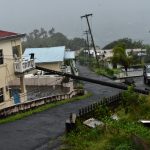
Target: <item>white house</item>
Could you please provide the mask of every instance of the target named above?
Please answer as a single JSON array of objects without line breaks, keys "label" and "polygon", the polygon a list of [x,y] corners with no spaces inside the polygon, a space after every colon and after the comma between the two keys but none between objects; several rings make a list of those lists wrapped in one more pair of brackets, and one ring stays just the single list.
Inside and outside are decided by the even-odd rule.
[{"label": "white house", "polygon": [[[25,61],[24,60],[22,56],[22,38],[26,35],[24,34],[20,34],[12,32],[4,31],[0,30],[0,109],[11,106],[18,103],[23,102],[27,100],[26,95],[26,88],[24,82],[24,74],[25,74],[30,70],[34,68],[34,59],[30,59]],[[17,79],[19,80],[19,88],[20,90],[12,88],[11,85],[12,82]]]}]

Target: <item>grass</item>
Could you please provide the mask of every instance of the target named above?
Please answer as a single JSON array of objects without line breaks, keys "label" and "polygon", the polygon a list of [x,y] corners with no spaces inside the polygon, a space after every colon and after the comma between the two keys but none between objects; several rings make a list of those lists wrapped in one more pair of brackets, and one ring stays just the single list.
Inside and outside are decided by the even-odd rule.
[{"label": "grass", "polygon": [[138,149],[132,139],[132,135],[136,135],[146,143],[149,143],[146,141],[150,141],[150,133],[149,129],[137,123],[122,121],[117,121],[117,122],[107,118],[106,120],[106,118],[102,121],[105,122],[105,126],[101,127],[98,127],[94,129],[91,129],[81,124],[81,122],[77,124],[77,129],[74,130],[67,135],[66,136],[64,139],[64,144],[68,146],[65,147],[65,146],[61,149],[64,150],[84,150],[82,149],[91,150],[104,150],[102,149],[109,150],[141,150],[139,149]]},{"label": "grass", "polygon": [[101,75],[107,76],[108,77],[115,78],[115,75],[120,73],[122,71],[119,69],[112,69],[104,67],[100,67],[102,68],[94,68],[93,70],[96,74]]},{"label": "grass", "polygon": [[88,98],[88,97],[92,96],[92,93],[88,92],[87,94],[80,96],[73,97],[73,98],[60,101],[58,101],[51,103],[41,106],[38,107],[34,109],[28,110],[24,112],[21,112],[11,116],[5,117],[7,118],[0,119],[0,124],[2,124],[16,121],[17,120],[24,118],[37,113],[42,112],[51,108],[64,104],[69,103],[75,101],[77,101]]},{"label": "grass", "polygon": [[[135,94],[131,86],[124,94],[124,99],[126,99],[126,101],[123,100],[124,104],[124,105],[119,104],[121,105],[119,107],[112,111],[113,113],[112,114],[116,113],[119,117],[119,120],[114,120],[110,118],[110,115],[111,111],[107,111],[108,108],[102,107],[97,108],[96,110],[91,113],[91,116],[99,120],[103,121],[105,125],[102,127],[98,127],[94,129],[91,129],[83,125],[82,122],[84,120],[79,120],[77,123],[77,128],[68,134],[66,136],[64,139],[64,143],[68,146],[61,149],[66,150],[80,150],[84,149],[89,150],[97,150],[101,149],[110,150],[139,150],[143,149],[143,145],[141,144],[137,146],[134,141],[133,138],[134,135],[144,143],[148,146],[150,145],[150,132],[149,128],[146,127],[139,123],[138,122],[139,119],[150,119],[150,94],[149,96],[139,95]],[[128,107],[128,114],[125,110],[125,107]]]},{"label": "grass", "polygon": [[89,61],[88,66],[88,67],[97,74],[100,75],[106,76],[112,78],[114,78],[114,80],[117,73],[118,75],[121,71],[121,69],[111,69],[102,65],[99,66],[98,67],[96,62],[95,59],[92,58],[87,60],[92,62],[90,63]]},{"label": "grass", "polygon": [[110,132],[108,131],[113,131],[113,127],[109,127],[109,129],[105,127],[98,127],[94,129],[91,129],[83,125],[78,123],[77,129],[68,134],[64,139],[65,142],[64,143],[68,146],[63,146],[61,150],[84,150],[82,149],[89,150],[128,150],[134,150],[134,145],[131,141],[129,135],[121,133],[121,134],[116,133],[118,132]]}]

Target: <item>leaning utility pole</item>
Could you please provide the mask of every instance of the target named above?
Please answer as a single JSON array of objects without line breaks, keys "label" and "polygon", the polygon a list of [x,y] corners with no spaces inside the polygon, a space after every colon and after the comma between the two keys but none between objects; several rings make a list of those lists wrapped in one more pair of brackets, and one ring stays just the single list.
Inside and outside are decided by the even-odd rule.
[{"label": "leaning utility pole", "polygon": [[95,46],[93,37],[91,29],[88,18],[90,16],[92,16],[92,14],[86,14],[83,16],[81,16],[81,20],[82,18],[86,18],[89,30],[89,32],[91,36],[92,43],[94,50],[97,62],[97,63],[99,67],[99,60],[97,55],[96,48]]}]

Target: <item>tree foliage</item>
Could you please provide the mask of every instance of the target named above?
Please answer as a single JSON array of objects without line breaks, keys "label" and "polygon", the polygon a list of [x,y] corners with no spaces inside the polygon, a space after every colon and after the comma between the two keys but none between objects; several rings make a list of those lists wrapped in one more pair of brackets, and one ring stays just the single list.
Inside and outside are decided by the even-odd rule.
[{"label": "tree foliage", "polygon": [[119,46],[118,44],[115,48],[114,46],[113,52],[112,63],[115,69],[118,63],[119,64],[123,66],[124,66],[126,72],[128,70],[126,69],[130,66],[132,59],[132,58],[126,55],[125,48],[125,47],[119,44]]},{"label": "tree foliage", "polygon": [[128,113],[129,109],[130,111],[133,110],[134,110],[135,106],[139,105],[139,94],[135,93],[134,90],[133,86],[129,86],[128,89],[129,90],[124,91],[122,94],[122,105],[125,111],[125,113]]},{"label": "tree foliage", "polygon": [[127,49],[142,48],[143,48],[144,45],[143,45],[142,41],[138,40],[140,41],[133,41],[132,39],[128,38],[122,38],[124,39],[120,39],[112,42],[105,46],[103,49],[112,49],[117,45],[121,45],[119,44],[124,45],[124,48]]},{"label": "tree foliage", "polygon": [[72,49],[76,50],[74,49],[79,49],[86,46],[86,41],[84,39],[78,38],[77,37],[68,41],[68,46],[67,44],[68,48]]},{"label": "tree foliage", "polygon": [[146,63],[150,63],[150,45],[145,45],[145,47],[147,54],[144,58],[144,62]]},{"label": "tree foliage", "polygon": [[77,37],[76,37],[72,39],[68,39],[64,34],[59,32],[55,32],[55,30],[53,27],[48,31],[47,31],[43,28],[39,29],[35,29],[30,33],[26,35],[26,40],[23,44],[23,48],[25,49],[26,48],[43,47],[49,47],[62,46],[66,46],[66,48],[73,50],[77,50],[85,47],[86,43],[85,39]]}]

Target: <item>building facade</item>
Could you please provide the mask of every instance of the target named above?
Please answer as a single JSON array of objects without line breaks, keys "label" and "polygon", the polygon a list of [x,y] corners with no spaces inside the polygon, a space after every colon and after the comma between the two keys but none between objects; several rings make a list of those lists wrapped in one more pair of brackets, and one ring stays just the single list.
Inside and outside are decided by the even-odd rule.
[{"label": "building facade", "polygon": [[54,47],[38,48],[29,48],[25,49],[24,56],[26,58],[28,58],[31,53],[35,55],[35,61],[36,65],[40,66],[41,67],[57,71],[61,71],[61,66],[63,66],[64,59],[65,47],[66,46],[60,46],[58,47]]},{"label": "building facade", "polygon": [[[18,103],[23,102],[27,100],[26,95],[25,97],[26,90],[24,82],[24,73],[30,68],[31,70],[33,63],[32,65],[27,62],[25,63],[22,57],[22,43],[21,39],[26,35],[24,34],[19,34],[17,33],[4,31],[0,30],[0,109],[11,106]],[[18,90],[11,88],[10,87],[12,81],[16,79],[17,78],[21,79],[20,80],[20,89]],[[24,71],[23,69],[24,67]]]}]

